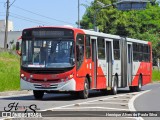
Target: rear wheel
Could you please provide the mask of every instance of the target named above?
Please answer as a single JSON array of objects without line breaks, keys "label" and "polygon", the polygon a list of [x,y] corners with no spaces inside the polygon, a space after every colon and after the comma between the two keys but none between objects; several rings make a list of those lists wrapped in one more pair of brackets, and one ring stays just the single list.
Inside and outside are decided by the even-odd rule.
[{"label": "rear wheel", "polygon": [[42,99],[44,95],[44,91],[34,90],[33,89],[33,94],[35,98],[35,99],[40,100]]},{"label": "rear wheel", "polygon": [[139,86],[131,86],[129,87],[131,92],[137,92],[141,91],[142,87],[142,76],[139,76],[138,85]]},{"label": "rear wheel", "polygon": [[111,91],[111,95],[116,95],[117,93],[118,83],[117,82],[118,80],[116,76],[114,78],[113,84],[113,88],[112,86],[110,93]]},{"label": "rear wheel", "polygon": [[79,92],[79,94],[80,98],[85,99],[87,99],[89,95],[89,83],[87,78],[86,77],[84,84],[84,90]]},{"label": "rear wheel", "polygon": [[135,92],[137,92],[141,91],[142,87],[142,76],[139,76],[138,86],[135,86],[134,90],[135,88]]}]

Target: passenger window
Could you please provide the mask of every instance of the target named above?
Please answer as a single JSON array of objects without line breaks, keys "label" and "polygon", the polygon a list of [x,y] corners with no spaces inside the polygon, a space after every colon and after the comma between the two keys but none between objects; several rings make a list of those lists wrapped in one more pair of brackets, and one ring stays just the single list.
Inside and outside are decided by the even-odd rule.
[{"label": "passenger window", "polygon": [[115,61],[116,60],[120,60],[120,52],[119,41],[118,40],[114,40],[113,42],[114,56]]},{"label": "passenger window", "polygon": [[104,38],[98,38],[97,42],[98,44],[98,58],[101,59],[105,59],[105,45]]}]

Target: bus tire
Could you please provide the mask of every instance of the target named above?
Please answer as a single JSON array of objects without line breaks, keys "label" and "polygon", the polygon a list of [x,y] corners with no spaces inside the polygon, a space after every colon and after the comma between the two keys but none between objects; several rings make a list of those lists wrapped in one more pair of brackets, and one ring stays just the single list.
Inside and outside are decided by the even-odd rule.
[{"label": "bus tire", "polygon": [[79,97],[82,99],[87,99],[89,95],[89,83],[87,78],[85,78],[84,86],[84,90],[79,92]]},{"label": "bus tire", "polygon": [[113,95],[116,95],[117,94],[118,82],[117,84],[118,80],[116,75],[114,78],[113,85],[110,92],[112,96]]},{"label": "bus tire", "polygon": [[142,87],[142,76],[140,74],[138,82],[138,86],[131,86],[129,87],[131,92],[137,92],[141,91]]},{"label": "bus tire", "polygon": [[134,92],[135,90],[134,91],[134,86],[129,86],[129,88],[130,92]]},{"label": "bus tire", "polygon": [[44,91],[34,90],[33,89],[33,94],[35,99],[40,100],[42,99],[44,95]]},{"label": "bus tire", "polygon": [[138,92],[142,90],[142,76],[140,74],[138,82],[138,86],[135,86],[135,92]]}]

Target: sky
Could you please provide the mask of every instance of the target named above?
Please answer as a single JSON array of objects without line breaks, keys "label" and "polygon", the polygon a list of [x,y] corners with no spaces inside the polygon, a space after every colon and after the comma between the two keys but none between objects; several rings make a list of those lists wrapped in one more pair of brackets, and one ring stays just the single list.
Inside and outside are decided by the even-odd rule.
[{"label": "sky", "polygon": [[[9,20],[13,21],[14,29],[15,31],[19,31],[25,29],[23,28],[28,28],[38,26],[57,26],[70,25],[74,27],[77,27],[76,23],[78,20],[78,0],[10,0],[10,6],[11,4],[9,11],[10,11],[9,16]],[[6,3],[7,0],[0,0],[0,20],[1,20],[5,19]],[[80,8],[80,19],[82,19],[83,13],[84,15],[86,9],[85,7],[81,5]],[[85,4],[90,5],[90,3],[94,0],[80,0],[80,4]]]}]

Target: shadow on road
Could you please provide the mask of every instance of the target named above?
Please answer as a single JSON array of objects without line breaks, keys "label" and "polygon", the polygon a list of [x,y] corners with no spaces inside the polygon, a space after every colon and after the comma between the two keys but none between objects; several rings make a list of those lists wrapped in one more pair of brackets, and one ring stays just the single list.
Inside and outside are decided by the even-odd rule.
[{"label": "shadow on road", "polygon": [[[75,95],[65,94],[57,94],[59,93],[55,94],[51,94],[52,93],[48,94],[45,94],[42,101],[69,101],[76,100],[80,99]],[[18,100],[22,101],[25,100],[23,101],[27,100],[32,101],[34,101],[32,100],[37,101],[35,100],[33,95],[31,95],[25,96],[27,95],[23,96],[9,97],[4,98],[0,98],[0,99],[7,100]],[[89,97],[90,98],[94,98],[104,96],[110,96],[112,95],[101,93],[103,92],[97,91],[91,91]],[[126,90],[118,90],[118,94],[121,94],[130,93],[130,91],[125,89]]]}]

